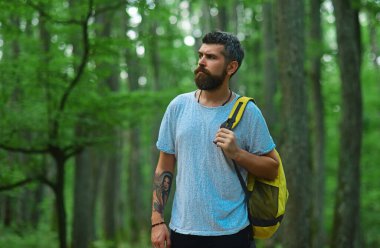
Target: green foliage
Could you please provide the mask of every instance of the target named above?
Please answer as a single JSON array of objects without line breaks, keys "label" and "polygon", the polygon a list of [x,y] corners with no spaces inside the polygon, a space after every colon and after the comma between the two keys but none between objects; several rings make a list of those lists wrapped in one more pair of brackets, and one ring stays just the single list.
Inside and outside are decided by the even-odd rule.
[{"label": "green foliage", "polygon": [[0,227],[0,231],[2,235],[0,237],[0,247],[15,248],[23,247],[34,248],[53,248],[52,244],[57,243],[57,235],[55,231],[51,230],[48,226],[44,226],[37,229],[33,229],[31,228],[27,230],[23,228],[22,232],[2,227]]},{"label": "green foliage", "polygon": [[[138,126],[141,136],[141,162],[135,166],[141,166],[144,208],[149,210],[151,190],[150,184],[153,167],[152,152],[156,137],[158,122],[170,101],[177,95],[194,89],[192,71],[196,65],[196,47],[202,34],[206,31],[217,29],[218,15],[212,16],[204,9],[228,7],[228,31],[244,35],[243,44],[246,50],[246,58],[237,75],[236,89],[239,93],[251,95],[263,103],[262,84],[262,3],[267,1],[189,1],[189,8],[182,7],[187,1],[129,1],[104,13],[100,11],[117,3],[103,0],[94,0],[93,18],[88,21],[89,56],[83,73],[68,97],[64,108],[60,109],[62,98],[77,75],[85,47],[81,26],[74,22],[85,20],[88,8],[88,1],[28,0],[0,1],[0,87],[0,144],[22,148],[46,148],[50,143],[65,147],[73,145],[92,145],[104,148],[106,155],[114,152],[109,144],[114,138],[114,129],[120,129],[124,135]],[[365,244],[369,247],[380,247],[379,220],[380,172],[376,162],[380,159],[378,142],[380,135],[379,67],[370,64],[369,33],[366,23],[377,24],[380,10],[378,0],[361,1],[368,20],[362,23],[363,52],[363,92],[364,108],[361,197],[361,228]],[[325,106],[326,141],[326,193],[325,220],[327,236],[331,233],[336,187],[339,145],[339,130],[341,102],[339,70],[336,59],[335,27],[332,9],[327,8],[328,0],[322,10],[324,44],[308,44],[308,56],[323,51],[323,98]],[[0,228],[0,247],[50,247],[58,242],[53,211],[55,198],[49,188],[42,202],[33,202],[41,211],[40,225],[35,229],[16,226]],[[11,184],[46,171],[51,179],[55,173],[53,162],[45,156],[27,155],[20,156],[0,149],[0,186]],[[71,236],[74,175],[74,159],[67,162],[65,193],[69,232]],[[101,214],[97,212],[96,240],[92,247],[114,247],[116,242],[102,240]],[[139,244],[129,244],[127,238],[120,241],[116,247],[149,247],[149,231],[142,229],[142,236]],[[19,189],[0,193],[0,210],[3,210],[2,197],[12,197],[14,205],[24,195],[24,190]],[[127,180],[128,156],[134,149],[126,140],[123,149],[123,180]],[[134,16],[127,11],[135,7],[142,21],[135,25],[131,20]],[[189,35],[196,39],[193,47],[184,45],[183,39]],[[25,188],[33,192],[37,187],[38,183],[32,183]],[[42,15],[33,5],[43,8],[49,17]],[[56,137],[52,137],[55,121],[59,127]],[[137,47],[144,47],[144,53],[136,54]],[[106,21],[110,22],[110,33],[106,34]],[[141,222],[149,226],[149,216]],[[123,216],[122,222],[128,223],[129,216]],[[137,82],[142,76],[146,79],[145,83]],[[123,231],[128,233],[132,227],[126,226]],[[186,29],[186,20],[191,24],[191,29]],[[109,83],[117,83],[117,88],[111,88]],[[0,218],[4,217],[3,211],[0,211]],[[166,219],[171,217],[167,210]],[[126,194],[126,187],[121,191]]]}]

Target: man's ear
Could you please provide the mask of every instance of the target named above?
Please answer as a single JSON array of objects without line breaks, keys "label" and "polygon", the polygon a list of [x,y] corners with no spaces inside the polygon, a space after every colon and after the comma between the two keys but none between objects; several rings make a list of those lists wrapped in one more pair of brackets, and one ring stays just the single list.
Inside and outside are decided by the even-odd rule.
[{"label": "man's ear", "polygon": [[234,72],[235,73],[238,68],[238,66],[239,66],[237,61],[235,60],[233,61],[231,61],[227,66],[227,74],[231,76]]}]

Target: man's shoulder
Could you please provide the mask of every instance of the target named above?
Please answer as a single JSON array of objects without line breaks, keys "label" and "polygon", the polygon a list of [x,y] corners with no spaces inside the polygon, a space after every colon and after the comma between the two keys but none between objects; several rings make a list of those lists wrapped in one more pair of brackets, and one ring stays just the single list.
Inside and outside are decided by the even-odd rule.
[{"label": "man's shoulder", "polygon": [[244,115],[248,117],[243,119],[251,121],[255,119],[260,118],[262,117],[262,113],[259,107],[255,101],[249,101],[246,106],[246,108],[244,112]]},{"label": "man's shoulder", "polygon": [[178,95],[173,99],[172,99],[167,108],[167,112],[176,113],[178,114],[180,110],[181,111],[193,101],[194,93],[195,92],[189,92],[187,93],[183,93]]},{"label": "man's shoulder", "polygon": [[255,101],[250,101],[249,103],[248,101],[247,108],[248,109],[251,111],[255,111],[260,110]]},{"label": "man's shoulder", "polygon": [[194,92],[189,92],[180,94],[175,97],[171,102],[170,105],[172,105],[176,106],[181,105],[189,101],[189,100],[193,100],[195,92],[193,91]]},{"label": "man's shoulder", "polygon": [[194,98],[195,94],[195,91],[190,91],[192,92],[188,92],[177,95],[173,100],[177,99],[181,100],[190,99]]},{"label": "man's shoulder", "polygon": [[[253,102],[252,100],[248,102],[246,106],[246,110],[252,112],[260,111],[260,110],[254,98],[253,97]],[[242,96],[241,96],[237,94],[236,93],[237,98],[244,97]]]}]

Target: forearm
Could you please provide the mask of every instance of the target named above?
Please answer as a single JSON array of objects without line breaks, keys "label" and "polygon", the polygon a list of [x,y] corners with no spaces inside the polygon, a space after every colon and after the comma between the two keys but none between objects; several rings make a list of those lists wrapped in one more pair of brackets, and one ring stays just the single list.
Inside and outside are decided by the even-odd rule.
[{"label": "forearm", "polygon": [[274,151],[272,151],[269,153],[261,156],[250,153],[240,148],[235,154],[234,159],[239,165],[243,167],[252,174],[257,177],[269,180],[273,180],[277,177],[279,164],[278,159]]},{"label": "forearm", "polygon": [[162,171],[160,172],[156,172],[154,176],[154,182],[152,206],[152,224],[156,224],[160,222],[164,221],[164,208],[165,208],[170,191],[170,188],[167,193],[163,190],[164,178],[169,178],[171,181],[173,177],[173,173],[169,171]]},{"label": "forearm", "polygon": [[153,225],[154,224],[160,223],[164,221],[164,211],[170,192],[173,179],[174,169],[175,160],[174,155],[166,154],[161,152],[158,164],[155,173],[153,181],[153,186],[152,209],[152,216],[151,220]]}]

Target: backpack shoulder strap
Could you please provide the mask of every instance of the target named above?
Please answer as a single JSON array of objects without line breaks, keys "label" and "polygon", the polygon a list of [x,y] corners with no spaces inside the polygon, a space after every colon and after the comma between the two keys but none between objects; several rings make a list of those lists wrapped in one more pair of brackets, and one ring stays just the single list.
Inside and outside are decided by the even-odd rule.
[{"label": "backpack shoulder strap", "polygon": [[[251,101],[255,103],[254,99],[249,97],[248,97],[243,96],[238,98],[233,107],[231,111],[227,120],[220,126],[231,130],[232,130],[237,126],[241,119],[244,113],[246,107],[249,102]],[[232,160],[241,185],[244,191],[246,196],[246,200],[248,200],[250,195],[249,189],[245,183],[245,182],[237,166],[236,161]],[[248,183],[251,184],[251,180],[248,180]]]},{"label": "backpack shoulder strap", "polygon": [[[235,128],[237,126],[241,119],[244,113],[245,109],[249,101],[255,102],[253,98],[243,96],[238,98],[233,107],[226,122],[222,124],[222,126],[231,130]],[[232,159],[236,173],[242,188],[245,195],[245,200],[247,209],[248,217],[250,224],[251,231],[249,232],[253,233],[253,219],[250,213],[249,208],[249,201],[252,191],[245,182],[238,168],[238,167],[237,163],[233,160]],[[249,179],[247,183],[250,183]]]},{"label": "backpack shoulder strap", "polygon": [[241,119],[243,115],[245,109],[249,101],[255,102],[253,98],[243,96],[238,98],[233,107],[226,122],[222,124],[222,126],[231,130],[235,128],[237,126]]}]

